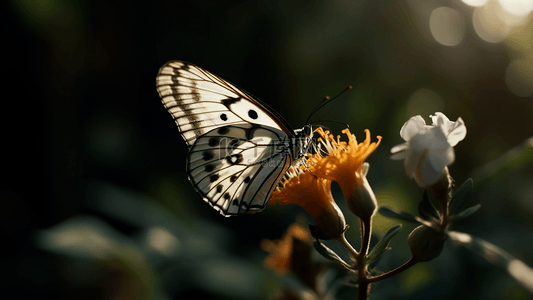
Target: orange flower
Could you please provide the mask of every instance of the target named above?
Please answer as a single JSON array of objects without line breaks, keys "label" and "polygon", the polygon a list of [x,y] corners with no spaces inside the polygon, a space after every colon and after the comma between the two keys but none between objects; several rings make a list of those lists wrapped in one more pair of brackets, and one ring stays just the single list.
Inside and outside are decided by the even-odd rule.
[{"label": "orange flower", "polygon": [[319,127],[314,131],[319,133],[321,137],[317,140],[320,142],[319,147],[323,146],[325,149],[319,149],[324,151],[328,156],[324,156],[319,153],[315,155],[310,159],[309,168],[311,173],[319,177],[338,182],[350,209],[355,213],[351,206],[355,198],[359,199],[361,194],[368,194],[361,189],[367,190],[369,186],[366,180],[366,174],[368,167],[363,165],[366,159],[377,147],[381,141],[381,136],[377,136],[378,142],[370,142],[370,131],[365,129],[366,139],[358,144],[355,135],[351,134],[348,127],[341,132],[348,136],[348,142],[340,140],[340,135],[335,139],[333,135]]},{"label": "orange flower", "polygon": [[[310,234],[304,227],[297,223],[293,223],[289,228],[287,232],[280,241],[263,240],[261,243],[261,247],[266,251],[270,252],[270,254],[265,260],[265,266],[279,275],[283,275],[290,271],[291,271],[293,263],[293,254],[299,250],[302,251],[302,249],[295,249],[295,239],[304,244],[310,244],[311,238]],[[306,248],[311,248],[311,246]]]},{"label": "orange flower", "polygon": [[340,140],[340,135],[335,139],[333,135],[319,127],[314,131],[320,133],[319,144],[319,154],[309,154],[305,163],[298,168],[291,168],[282,184],[282,188],[274,191],[268,203],[272,205],[277,201],[283,205],[290,203],[298,205],[305,209],[317,223],[320,238],[336,239],[341,237],[346,228],[344,216],[332,197],[331,190],[331,181],[337,181],[342,190],[350,210],[361,218],[368,218],[375,212],[377,204],[375,197],[366,179],[366,174],[368,170],[368,164],[364,164],[365,159],[375,150],[381,141],[381,137],[377,136],[378,142],[370,143],[370,132],[366,129],[366,138],[364,142],[358,144],[355,137],[347,128],[341,131],[348,136],[348,142]]},{"label": "orange flower", "polygon": [[344,217],[340,209],[333,199],[331,192],[331,181],[323,178],[319,178],[306,170],[302,165],[299,169],[291,168],[288,173],[288,177],[283,184],[283,188],[278,190],[274,191],[268,203],[274,205],[276,201],[283,205],[289,204],[295,204],[300,206],[316,221],[317,225],[322,233],[323,238],[337,238],[341,236],[345,230],[346,224]]}]

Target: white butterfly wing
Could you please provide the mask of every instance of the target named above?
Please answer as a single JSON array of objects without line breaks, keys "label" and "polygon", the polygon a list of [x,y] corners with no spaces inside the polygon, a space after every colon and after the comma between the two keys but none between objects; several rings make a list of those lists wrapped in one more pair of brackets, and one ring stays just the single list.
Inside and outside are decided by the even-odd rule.
[{"label": "white butterfly wing", "polygon": [[283,140],[284,133],[274,128],[263,126],[259,127],[253,124],[241,124],[220,127],[199,137],[189,152],[187,170],[191,182],[205,200],[224,215],[232,215],[255,212],[262,210],[279,180],[290,166],[291,160],[284,146],[279,146],[279,141]]},{"label": "white butterfly wing", "polygon": [[190,181],[207,202],[226,216],[259,211],[263,209],[276,185],[292,163],[290,139],[296,135],[288,124],[280,115],[263,103],[249,94],[217,76],[192,64],[173,60],[162,67],[156,79],[157,89],[164,105],[173,117],[183,137],[190,148],[187,161],[187,171]]},{"label": "white butterfly wing", "polygon": [[179,61],[171,61],[163,66],[159,71],[156,81],[157,89],[164,105],[171,114],[188,146],[192,146],[198,137],[215,128],[226,125],[248,123],[258,124],[279,129],[289,135],[294,133],[286,121],[265,104],[221,78],[195,65]]}]

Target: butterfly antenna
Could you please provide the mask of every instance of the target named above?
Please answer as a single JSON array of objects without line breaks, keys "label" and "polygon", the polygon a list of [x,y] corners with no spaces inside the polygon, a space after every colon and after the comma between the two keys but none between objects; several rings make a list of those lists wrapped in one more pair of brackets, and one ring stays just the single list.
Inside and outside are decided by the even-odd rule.
[{"label": "butterfly antenna", "polygon": [[329,103],[336,99],[341,95],[349,90],[350,90],[354,87],[350,86],[348,86],[348,87],[332,98],[331,98],[328,96],[325,97],[319,104],[310,114],[308,118],[305,123],[309,125],[309,121],[314,114],[323,107]]},{"label": "butterfly antenna", "polygon": [[325,127],[320,125],[322,124],[319,124],[319,122],[321,123],[326,122],[334,123],[343,125],[347,127],[348,128],[349,128],[349,124],[348,123],[334,120],[324,120],[320,121],[318,121],[310,123],[311,125],[315,124],[320,126],[321,127]]}]

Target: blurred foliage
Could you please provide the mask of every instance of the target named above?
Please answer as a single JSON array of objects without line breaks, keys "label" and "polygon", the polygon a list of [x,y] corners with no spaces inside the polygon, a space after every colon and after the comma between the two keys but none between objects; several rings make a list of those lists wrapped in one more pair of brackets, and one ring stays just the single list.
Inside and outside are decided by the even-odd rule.
[{"label": "blurred foliage", "polygon": [[[19,293],[19,298],[88,299],[119,299],[127,295],[155,299],[175,299],[190,296],[223,299],[262,299],[276,294],[281,284],[262,264],[267,254],[258,247],[262,239],[279,239],[300,209],[275,205],[256,215],[225,219],[203,202],[188,182],[184,167],[187,148],[172,120],[161,104],[154,85],[158,68],[171,59],[190,61],[242,87],[278,110],[295,127],[300,127],[316,104],[326,95],[335,95],[349,85],[355,86],[312,121],[339,120],[350,124],[352,133],[361,136],[365,128],[384,137],[381,145],[368,161],[372,167],[368,177],[380,204],[414,213],[422,191],[405,176],[401,163],[390,161],[390,147],[401,142],[399,130],[408,117],[442,111],[452,119],[462,116],[468,129],[467,138],[456,147],[456,161],[449,170],[458,183],[470,177],[483,179],[483,184],[474,185],[474,203],[482,203],[482,209],[466,221],[458,222],[455,229],[477,236],[500,247],[528,265],[533,266],[533,179],[530,138],[533,134],[532,70],[533,20],[531,13],[504,21],[486,17],[502,13],[497,1],[491,0],[483,7],[474,7],[457,0],[360,1],[170,1],[134,2],[45,0],[3,1],[6,89],[7,134],[2,226],[9,252],[4,278],[5,293]],[[527,299],[532,296],[504,273],[465,251],[447,245],[439,258],[380,283],[372,292],[373,299]],[[394,249],[383,255],[376,268],[386,270],[396,267],[410,257],[405,240],[413,225],[406,225],[390,245]],[[462,26],[450,28],[451,37],[432,31],[432,13],[441,6]],[[393,224],[378,215],[375,228],[382,235]],[[356,244],[358,223],[348,220],[352,227],[348,235]],[[511,149],[523,149],[518,156],[508,154]],[[323,122],[336,132],[342,127]],[[339,190],[334,198],[343,199]]]}]

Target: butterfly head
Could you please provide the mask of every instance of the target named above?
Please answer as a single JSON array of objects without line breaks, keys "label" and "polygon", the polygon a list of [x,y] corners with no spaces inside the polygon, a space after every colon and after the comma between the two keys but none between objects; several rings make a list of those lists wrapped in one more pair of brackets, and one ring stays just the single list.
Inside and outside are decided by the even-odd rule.
[{"label": "butterfly head", "polygon": [[292,157],[295,159],[299,159],[306,155],[310,146],[312,141],[313,131],[312,125],[308,124],[302,128],[294,131],[296,134],[294,143],[295,147],[293,148]]},{"label": "butterfly head", "polygon": [[309,125],[305,125],[302,129],[302,132],[305,137],[308,138],[312,137],[312,134],[313,130],[312,125],[308,124]]}]

